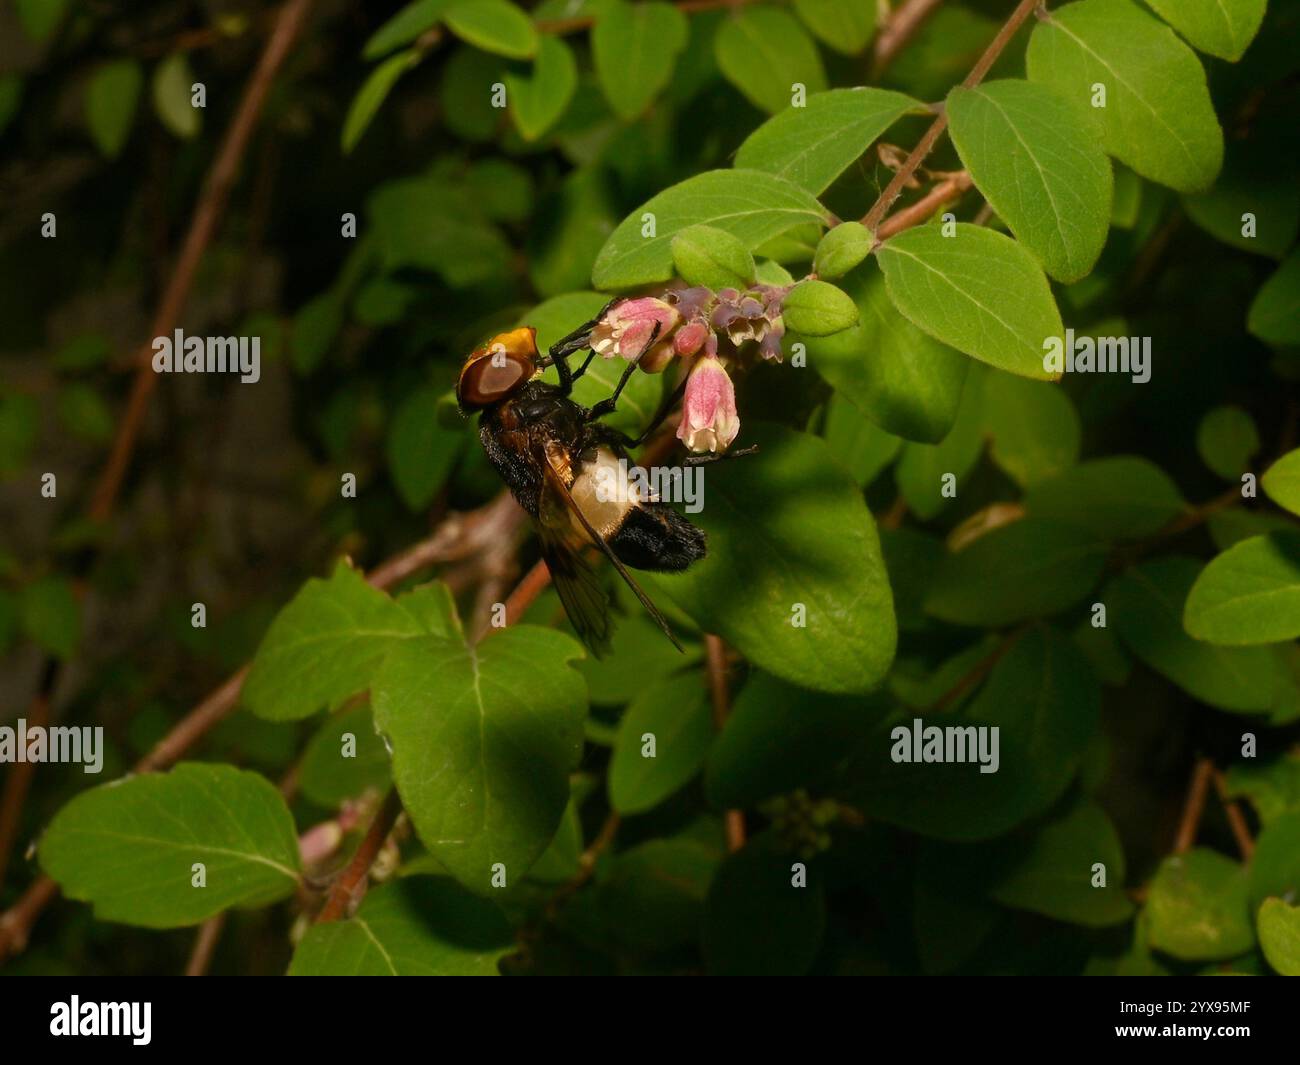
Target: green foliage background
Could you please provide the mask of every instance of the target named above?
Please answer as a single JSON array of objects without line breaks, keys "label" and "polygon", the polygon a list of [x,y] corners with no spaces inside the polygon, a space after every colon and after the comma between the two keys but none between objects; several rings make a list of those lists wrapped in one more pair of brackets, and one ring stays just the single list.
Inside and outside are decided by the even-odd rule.
[{"label": "green foliage background", "polygon": [[[882,59],[891,6],[850,0],[717,4],[581,0],[318,1],[276,75],[178,323],[190,335],[262,337],[262,380],[160,377],[108,518],[91,501],[127,414],[133,368],[224,135],[282,10],[246,2],[0,0],[0,643],[4,724],[37,716],[44,691],[56,723],[105,728],[104,776],[74,766],[4,767],[1,909],[24,912],[48,875],[61,890],[0,946],[7,973],[177,973],[195,961],[224,973],[1300,973],[1300,450],[1300,153],[1300,9],[1278,1],[1077,0],[1025,21],[984,76],[961,84],[1013,11],[1011,0],[947,0]],[[707,469],[704,513],[710,557],[683,575],[645,580],[687,647],[679,656],[620,586],[613,654],[585,657],[550,590],[518,624],[477,643],[491,609],[536,559],[536,548],[498,502],[501,486],[449,397],[463,355],[492,332],[528,322],[548,344],[599,310],[611,292],[650,289],[677,276],[693,283],[788,283],[786,361],[737,375],[741,438],[760,454]],[[891,761],[891,729],[914,720],[1000,727],[1000,770]],[[307,926],[392,786],[406,811],[356,913]],[[1069,328],[1079,337],[1150,337],[1152,376],[1047,372],[1041,342]],[[192,735],[178,767],[116,781],[249,661],[235,711]],[[490,517],[500,534],[377,588],[361,575],[395,554]],[[897,166],[942,110],[950,125],[896,204],[869,213]],[[662,378],[637,376],[613,423],[635,431],[659,402]],[[708,633],[725,640],[725,668],[728,714],[711,702]],[[214,955],[195,955],[194,925],[224,915]],[[612,367],[598,364],[578,398],[607,395]]]}]

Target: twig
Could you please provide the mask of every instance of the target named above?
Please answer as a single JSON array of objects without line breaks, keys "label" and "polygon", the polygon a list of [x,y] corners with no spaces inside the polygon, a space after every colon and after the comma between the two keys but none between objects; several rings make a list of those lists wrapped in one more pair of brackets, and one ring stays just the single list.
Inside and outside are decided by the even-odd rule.
[{"label": "twig", "polygon": [[[948,121],[946,111],[941,108],[935,119],[872,207],[862,219],[862,224],[870,230],[876,230],[917,169],[928,155],[946,128]],[[978,60],[962,83],[965,88],[973,88],[979,84],[1024,22],[1043,0],[1022,0]]]},{"label": "twig", "polygon": [[226,921],[227,911],[223,911],[210,918],[201,925],[196,937],[185,971],[185,976],[199,976],[206,975]]},{"label": "twig", "polygon": [[202,258],[222,218],[226,201],[238,174],[241,162],[273,81],[303,25],[313,0],[289,0],[280,10],[268,43],[248,84],[234,118],[206,180],[180,254],[153,320],[151,337],[139,351],[136,374],[126,410],[113,441],[108,460],[95,487],[89,513],[93,521],[104,521],[110,514],[125,475],[157,378],[151,366],[152,338],[171,334],[178,324]]},{"label": "twig", "polygon": [[1016,643],[1028,628],[1027,624],[1005,636],[1002,641],[928,708],[928,712],[943,712],[953,705],[966,693],[981,683],[999,661]]},{"label": "twig", "polygon": [[1226,777],[1223,771],[1216,767],[1213,771],[1214,784],[1239,851],[1244,861],[1249,862],[1253,855],[1255,847],[1252,836],[1239,804],[1228,795]]},{"label": "twig", "polygon": [[[23,810],[35,770],[35,764],[24,758],[9,768],[0,800],[0,887],[3,887],[11,853],[21,830]],[[42,688],[28,712],[28,728],[43,728],[48,724],[50,709],[50,697],[46,690],[47,682],[42,681]],[[45,668],[52,673],[56,669],[51,661]]]},{"label": "twig", "polygon": [[315,919],[315,923],[324,923],[342,918],[349,904],[365,879],[402,811],[401,801],[396,789],[391,788],[369,827],[365,836],[341,876],[334,882],[324,906]]},{"label": "twig", "polygon": [[[713,713],[713,723],[716,731],[721,731],[730,713],[730,694],[729,689],[726,645],[722,638],[713,634],[705,634],[705,640],[707,670]],[[743,811],[734,809],[725,811],[724,819],[728,850],[733,853],[743,848],[746,840],[746,829]]]},{"label": "twig", "polygon": [[1200,757],[1195,765],[1189,785],[1173,849],[1174,853],[1179,854],[1187,852],[1194,846],[1203,814],[1209,787],[1214,773],[1214,767],[1209,758]]},{"label": "twig", "polygon": [[900,52],[941,4],[944,0],[907,0],[893,14],[876,38],[873,49],[873,61],[871,75],[873,81],[879,80]]},{"label": "twig", "polygon": [[621,824],[621,815],[616,811],[611,810],[594,840],[578,858],[578,872],[560,887],[549,901],[546,909],[547,917],[553,920],[558,912],[560,905],[584,886],[593,876],[599,857],[612,845]]},{"label": "twig", "polygon": [[923,198],[896,212],[884,221],[876,232],[876,240],[884,241],[902,231],[926,221],[950,202],[958,198],[972,187],[973,182],[968,172],[960,170],[933,187]]},{"label": "twig", "polygon": [[[466,515],[452,515],[428,538],[379,565],[367,578],[372,585],[385,590],[420,569],[436,563],[460,558],[482,549],[487,542],[523,520],[523,513],[505,493],[479,510]],[[207,696],[132,768],[135,773],[161,770],[176,761],[211,729],[237,709],[240,691],[249,670],[247,664]],[[0,960],[25,948],[33,922],[58,893],[58,886],[50,877],[40,875],[9,910],[0,915]]]}]

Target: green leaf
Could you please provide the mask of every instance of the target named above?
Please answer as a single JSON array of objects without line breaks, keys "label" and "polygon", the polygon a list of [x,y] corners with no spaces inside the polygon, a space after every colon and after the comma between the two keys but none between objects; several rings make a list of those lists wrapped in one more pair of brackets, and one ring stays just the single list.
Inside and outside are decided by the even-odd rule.
[{"label": "green leaf", "polygon": [[849,55],[855,55],[861,52],[874,35],[876,27],[876,5],[858,0],[794,0],[794,9],[799,18],[818,39],[833,50]]},{"label": "green leaf", "polygon": [[33,41],[42,42],[48,39],[54,32],[62,21],[68,8],[68,0],[15,0],[14,4],[16,11],[26,33]]},{"label": "green leaf", "polygon": [[415,40],[438,23],[444,12],[455,0],[415,0],[401,9],[378,28],[367,41],[362,52],[362,57],[367,60],[374,60],[394,50]]},{"label": "green leaf", "polygon": [[1247,875],[1243,866],[1203,847],[1165,858],[1151,884],[1146,904],[1150,946],[1184,961],[1205,961],[1227,959],[1248,952],[1254,944],[1247,893]]},{"label": "green leaf", "polygon": [[1073,404],[1063,388],[1057,385],[1036,382],[1001,373],[987,374],[983,385],[985,424],[991,438],[990,453],[995,463],[1025,489],[1067,470],[1077,462],[1081,444],[1082,428]]},{"label": "green leaf", "polygon": [[344,314],[342,306],[333,293],[326,292],[310,300],[300,308],[295,317],[290,333],[290,359],[295,370],[300,374],[308,374],[318,366],[330,348],[342,326]]},{"label": "green leaf", "polygon": [[384,101],[402,74],[420,61],[421,55],[416,49],[408,49],[392,56],[373,69],[352,101],[341,131],[341,148],[344,154],[350,153],[365,132]]},{"label": "green leaf", "polygon": [[874,243],[874,236],[859,222],[851,221],[839,224],[827,232],[818,245],[814,259],[814,271],[820,278],[841,278],[863,262],[870,253]]},{"label": "green leaf", "polygon": [[73,656],[80,641],[82,627],[80,606],[70,581],[62,576],[49,575],[31,582],[21,589],[19,606],[20,626],[23,633],[48,653],[63,661]]},{"label": "green leaf", "polygon": [[1154,464],[1138,456],[1112,456],[1079,464],[1028,488],[1023,501],[1029,515],[1077,525],[1105,540],[1141,539],[1155,534],[1186,509],[1186,504],[1174,482]]},{"label": "green leaf", "polygon": [[710,749],[705,769],[705,790],[710,804],[717,809],[752,807],[760,801],[802,787],[821,792],[843,752],[857,742],[886,714],[888,705],[886,699],[827,695],[796,687],[766,673],[754,671],[750,675],[722,729]]},{"label": "green leaf", "polygon": [[773,7],[736,8],[734,15],[721,23],[714,39],[715,58],[724,76],[759,109],[775,114],[791,106],[796,86],[802,86],[806,95],[826,90],[827,82],[820,56],[814,43],[800,23],[786,11]]},{"label": "green leaf", "polygon": [[[629,705],[620,722],[608,776],[609,799],[612,808],[625,815],[649,811],[689,782],[703,765],[714,733],[705,680],[699,672],[689,671],[645,688]],[[654,756],[645,756],[650,741],[653,736]]]},{"label": "green leaf", "polygon": [[924,105],[909,96],[877,88],[861,87],[830,90],[808,96],[803,107],[784,109],[761,125],[740,144],[734,166],[776,174],[815,195],[821,194],[896,121],[905,114],[925,111]]},{"label": "green leaf", "polygon": [[376,726],[391,745],[394,780],[411,821],[428,851],[465,886],[482,895],[492,891],[493,865],[504,865],[507,886],[516,884],[551,843],[569,800],[568,775],[578,766],[583,744],[583,722],[587,709],[585,683],[570,663],[583,655],[578,642],[561,633],[532,626],[516,626],[494,633],[476,646],[442,635],[401,642],[388,654],[371,688]]},{"label": "green leaf", "polygon": [[1289,346],[1300,345],[1300,249],[1290,255],[1258,291],[1248,311],[1247,328],[1254,335],[1267,343],[1277,346]]},{"label": "green leaf", "polygon": [[825,224],[825,210],[812,195],[782,179],[753,170],[712,170],[695,176],[656,195],[627,217],[607,240],[592,269],[592,282],[597,289],[629,288],[648,283],[671,280],[673,270],[671,238],[682,229],[697,224],[710,225],[730,233],[751,249],[797,225],[809,223]]},{"label": "green leaf", "polygon": [[1240,59],[1260,28],[1266,9],[1266,0],[1146,0],[1147,4],[1180,33],[1185,39],[1199,50],[1234,62]]},{"label": "green leaf", "polygon": [[83,383],[73,383],[65,386],[59,391],[58,406],[60,421],[73,436],[95,443],[104,443],[112,438],[116,425],[114,416],[106,401],[94,387]]},{"label": "green leaf", "polygon": [[[533,309],[520,324],[529,324],[538,329],[538,345],[542,351],[597,314],[609,299],[598,293],[582,292],[556,296]],[[664,386],[662,375],[635,373],[621,393],[616,411],[602,420],[606,424],[636,437],[647,427],[659,406]],[[596,358],[589,366],[586,374],[575,383],[572,396],[575,402],[589,407],[611,394],[626,366],[622,360]],[[551,383],[558,383],[558,372],[549,367],[542,378]]]},{"label": "green leaf", "polygon": [[1258,712],[1270,709],[1274,698],[1275,665],[1270,648],[1223,648],[1194,639],[1183,629],[1184,604],[1201,568],[1199,561],[1175,555],[1135,566],[1109,584],[1102,597],[1108,608],[1108,621],[1138,658],[1200,701],[1224,710]]},{"label": "green leaf", "polygon": [[684,228],[672,238],[671,247],[675,269],[680,277],[691,285],[700,285],[716,290],[726,288],[747,289],[755,280],[755,266],[752,254],[740,240],[729,233],[711,226],[700,225]]},{"label": "green leaf", "polygon": [[558,37],[544,36],[539,39],[537,54],[531,73],[527,76],[509,73],[504,77],[513,120],[521,135],[528,141],[536,140],[549,130],[565,113],[577,89],[578,80],[577,67],[571,48]]},{"label": "green leaf", "polygon": [[102,65],[90,79],[87,89],[86,116],[91,135],[101,152],[109,159],[117,158],[125,144],[131,128],[144,78],[140,64],[132,60],[118,60]]},{"label": "green leaf", "polygon": [[709,555],[682,574],[656,574],[655,578],[704,630],[722,635],[756,665],[788,681],[823,692],[863,692],[877,684],[893,659],[896,637],[892,603],[874,522],[856,485],[818,438],[773,425],[746,423],[743,441],[759,445],[759,455],[708,468],[703,511],[693,518],[709,535]]},{"label": "green leaf", "polygon": [[922,332],[894,308],[887,292],[884,278],[876,267],[866,263],[843,280],[842,287],[856,303],[859,313],[857,324],[833,336],[807,339],[808,362],[827,382],[881,428],[905,439],[931,443],[943,440],[954,425],[971,361]]},{"label": "green leaf", "polygon": [[1300,907],[1290,905],[1279,899],[1267,899],[1258,910],[1257,926],[1260,944],[1270,966],[1279,974],[1285,976],[1300,976]]},{"label": "green leaf", "polygon": [[372,215],[385,269],[391,271],[412,267],[437,272],[451,287],[465,287],[506,274],[514,254],[499,230],[481,217],[479,202],[471,191],[434,178],[414,178],[385,183],[369,198],[368,207]]},{"label": "green leaf", "polygon": [[1106,241],[1112,200],[1112,170],[1079,103],[1065,98],[1049,86],[1018,80],[986,82],[973,89],[956,86],[946,99],[952,138],[963,162],[980,191],[1020,241],[1037,256],[1050,276],[1069,283],[1090,273]]},{"label": "green leaf", "polygon": [[0,134],[2,134],[17,114],[19,110],[23,92],[23,78],[17,73],[0,74]]},{"label": "green leaf", "polygon": [[955,237],[944,237],[940,225],[919,226],[896,235],[876,250],[893,304],[918,327],[941,341],[995,367],[1035,379],[1056,379],[1044,366],[1045,340],[1063,335],[1063,326],[1048,284],[1037,262],[1020,244],[991,229],[958,222]]},{"label": "green leaf", "polygon": [[500,58],[466,45],[455,49],[445,63],[439,94],[443,121],[449,131],[460,138],[473,143],[487,142],[495,138],[500,123],[501,111],[494,106],[491,93],[484,90],[502,79],[504,63]]},{"label": "green leaf", "polygon": [[529,277],[540,296],[551,297],[588,287],[595,259],[614,228],[617,216],[606,172],[597,166],[572,171],[549,197],[543,200],[532,220],[528,243]]},{"label": "green leaf", "polygon": [[532,58],[538,51],[539,36],[528,14],[507,0],[465,0],[446,9],[442,16],[447,27],[458,37],[481,50],[514,59]]},{"label": "green leaf", "polygon": [[[242,691],[242,701],[254,714],[273,720],[293,720],[338,707],[351,696],[367,688],[381,659],[395,643],[429,634],[451,636],[455,625],[448,591],[439,585],[396,601],[371,586],[347,562],[339,562],[329,580],[311,578],[277,616],[258,649]],[[421,613],[412,608],[424,604],[426,596],[441,602],[440,612]]]},{"label": "green leaf", "polygon": [[301,793],[325,808],[336,808],[370,790],[382,794],[390,784],[389,757],[381,739],[375,732],[370,705],[362,705],[330,718],[311,739],[303,755],[299,777]]},{"label": "green leaf", "polygon": [[[1100,702],[1098,685],[1085,658],[1071,640],[1050,628],[1035,626],[1020,636],[996,663],[978,696],[963,706],[927,718],[912,714],[891,718],[843,762],[837,793],[868,815],[929,837],[952,840],[976,840],[996,837],[1049,808],[1063,794],[1080,765],[1097,728]],[[911,757],[912,735],[918,727],[985,728],[986,765],[996,734],[998,771],[982,773],[977,746],[968,747],[966,762],[895,761],[894,755]],[[960,738],[976,746],[978,734],[963,732]]]},{"label": "green leaf", "polygon": [[[1066,97],[1089,109],[1099,128],[1104,149],[1142,175],[1183,192],[1197,191],[1212,185],[1223,160],[1223,136],[1210,100],[1204,71],[1194,53],[1166,26],[1128,0],[1083,0],[1054,10],[1035,27],[1025,58],[1030,79],[1056,87]],[[1105,107],[1092,104],[1097,85],[1105,87]]]},{"label": "green leaf", "polygon": [[1289,452],[1278,459],[1261,477],[1260,484],[1271,499],[1280,506],[1300,516],[1300,448]]},{"label": "green leaf", "polygon": [[[1283,129],[1279,120],[1274,129],[1257,129],[1250,140],[1229,140],[1224,167],[1214,185],[1205,192],[1181,197],[1188,215],[1197,225],[1223,243],[1245,251],[1281,260],[1293,245],[1300,226],[1300,195],[1290,173],[1274,165],[1278,139],[1295,137],[1291,129]],[[1248,231],[1246,223],[1248,214],[1252,223]]]},{"label": "green leaf", "polygon": [[956,553],[947,555],[941,562],[925,604],[926,613],[951,623],[980,626],[1005,626],[1031,618],[1052,615],[1078,602],[1094,588],[1103,570],[1107,549],[1089,530],[1042,519],[1025,518],[989,531]]},{"label": "green leaf", "polygon": [[1294,811],[1283,815],[1264,828],[1256,840],[1256,848],[1249,865],[1249,888],[1252,909],[1256,909],[1267,897],[1275,897],[1288,901],[1300,897],[1300,812]]},{"label": "green leaf", "polygon": [[1279,642],[1300,636],[1300,531],[1278,532],[1243,540],[1211,561],[1199,575],[1187,598],[1183,618],[1186,631],[1195,638],[1217,645],[1236,646]]},{"label": "green leaf", "polygon": [[640,117],[672,79],[677,56],[686,47],[689,31],[688,19],[673,5],[655,0],[633,4],[617,0],[609,0],[599,8],[591,34],[593,60],[601,88],[615,113],[627,122]]},{"label": "green leaf", "polygon": [[927,520],[937,515],[952,501],[947,489],[947,476],[951,473],[953,490],[958,492],[963,481],[979,461],[983,446],[983,378],[986,372],[982,366],[975,366],[969,373],[960,394],[956,417],[949,432],[938,444],[911,442],[905,444],[895,472],[898,488],[909,507],[920,519]]},{"label": "green leaf", "polygon": [[830,398],[822,434],[835,457],[850,472],[858,486],[866,488],[897,456],[904,442],[900,438],[887,432],[862,415],[855,406],[839,393]]},{"label": "green leaf", "polygon": [[467,438],[464,428],[448,429],[441,427],[437,417],[437,409],[443,394],[437,387],[425,386],[409,394],[398,409],[388,427],[387,456],[389,469],[400,496],[412,511],[421,511],[431,503],[445,482]]},{"label": "green leaf", "polygon": [[[711,975],[744,976],[804,975],[811,967],[820,949],[826,923],[825,889],[816,866],[808,871],[808,886],[796,887],[792,885],[791,859],[761,838],[726,858],[711,882],[705,906],[702,947],[707,969]],[[754,935],[757,928],[763,929],[763,935]]]},{"label": "green leaf", "polygon": [[[262,776],[226,765],[182,763],[166,774],[146,774],[109,783],[78,795],[58,812],[39,842],[39,863],[70,898],[94,903],[96,918],[153,928],[170,928],[195,924],[232,906],[263,906],[292,894],[299,882],[298,842],[293,820],[279,792]],[[195,886],[195,863],[202,864],[205,886]]]},{"label": "green leaf", "polygon": [[0,394],[0,473],[11,474],[22,468],[34,445],[39,430],[41,409],[35,397],[24,393],[9,392]]},{"label": "green leaf", "polygon": [[346,920],[310,926],[295,951],[287,974],[293,976],[437,976],[498,976],[498,961],[514,948],[514,935],[497,904],[474,895],[444,877],[411,876],[369,891],[355,915]]},{"label": "green leaf", "polygon": [[167,57],[155,68],[152,81],[152,97],[155,110],[162,124],[177,137],[187,140],[197,136],[201,127],[200,111],[192,105],[192,89],[194,80],[186,54],[179,51]]},{"label": "green leaf", "polygon": [[1284,754],[1270,761],[1258,764],[1240,763],[1229,766],[1226,775],[1226,795],[1230,798],[1246,797],[1255,810],[1261,824],[1267,826],[1290,812],[1300,811],[1300,757]]},{"label": "green leaf", "polygon": [[601,928],[607,928],[610,935],[639,953],[655,955],[677,948],[696,946],[706,894],[721,857],[719,850],[692,838],[652,839],[619,853],[609,863],[607,872],[599,878],[594,906]]},{"label": "green leaf", "polygon": [[782,317],[787,327],[804,337],[822,337],[841,332],[856,324],[859,318],[859,311],[852,298],[835,286],[819,280],[804,280],[795,285],[784,298],[782,304]]},{"label": "green leaf", "polygon": [[1250,459],[1260,448],[1260,439],[1253,419],[1247,411],[1235,406],[1220,406],[1209,411],[1200,422],[1197,432],[1197,449],[1207,467],[1226,480],[1235,481],[1250,468]]},{"label": "green leaf", "polygon": [[[1124,892],[1125,864],[1121,841],[1103,809],[1087,801],[1077,804],[1063,816],[1046,824],[1038,831],[1009,870],[997,877],[989,896],[1003,905],[1090,927],[1106,927],[1129,919],[1134,909]],[[1094,886],[1096,862],[1104,866],[1104,886]]]}]

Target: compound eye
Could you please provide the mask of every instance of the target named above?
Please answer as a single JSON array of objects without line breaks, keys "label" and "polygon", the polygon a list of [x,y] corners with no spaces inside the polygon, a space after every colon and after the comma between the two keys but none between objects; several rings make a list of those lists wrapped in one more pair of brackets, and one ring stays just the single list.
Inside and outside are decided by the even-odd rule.
[{"label": "compound eye", "polygon": [[530,327],[495,336],[485,347],[476,351],[462,373],[458,389],[460,403],[464,408],[482,407],[501,401],[532,378],[536,370],[535,332]]}]

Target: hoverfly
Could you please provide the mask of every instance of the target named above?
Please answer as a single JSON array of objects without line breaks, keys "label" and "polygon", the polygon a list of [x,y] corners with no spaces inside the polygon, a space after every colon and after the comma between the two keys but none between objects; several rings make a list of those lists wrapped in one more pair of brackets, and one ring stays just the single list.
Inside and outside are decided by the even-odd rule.
[{"label": "hoverfly", "polygon": [[[598,420],[615,409],[619,394],[637,365],[631,361],[611,396],[588,409],[570,398],[573,384],[590,366],[594,351],[576,372],[568,365],[568,356],[589,346],[592,331],[606,311],[556,343],[543,358],[536,349],[536,329],[524,327],[498,335],[472,352],[461,370],[456,393],[463,415],[481,411],[479,435],[487,457],[538,530],[542,554],[567,615],[582,640],[598,656],[608,648],[611,628],[606,593],[583,551],[592,544],[604,554],[674,645],[682,649],[665,619],[627,569],[679,572],[706,555],[705,533],[662,501],[640,499],[629,484],[622,493],[597,492],[597,485],[626,475],[628,450],[649,438],[680,396],[680,389],[664,404],[640,438],[634,439]],[[559,386],[539,380],[540,371],[553,363],[559,375]]]}]

